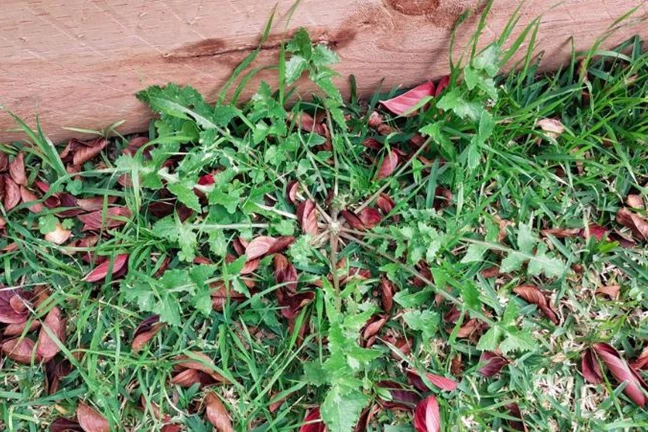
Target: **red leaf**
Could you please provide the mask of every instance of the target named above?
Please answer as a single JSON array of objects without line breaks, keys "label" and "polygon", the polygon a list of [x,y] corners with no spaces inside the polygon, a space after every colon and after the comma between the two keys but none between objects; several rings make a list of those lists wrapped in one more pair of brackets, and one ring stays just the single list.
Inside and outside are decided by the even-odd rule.
[{"label": "red leaf", "polygon": [[135,329],[133,339],[131,343],[131,348],[134,353],[142,349],[162,328],[165,325],[159,321],[159,315],[151,315],[142,321]]},{"label": "red leaf", "polygon": [[391,150],[383,160],[382,164],[379,169],[376,175],[375,179],[377,180],[385,178],[389,176],[393,173],[395,169],[398,164],[399,159],[398,154],[395,150]]},{"label": "red leaf", "polygon": [[480,357],[479,363],[482,365],[478,371],[482,376],[487,377],[491,377],[495,375],[501,371],[501,369],[509,363],[507,359],[500,355],[494,352],[490,351],[483,351]]},{"label": "red leaf", "polygon": [[[112,204],[116,202],[117,198],[118,197],[112,196],[105,197],[101,196],[96,197],[77,199],[75,201],[75,205],[84,210],[88,212],[99,211],[103,210],[105,204]],[[130,217],[130,211],[128,215]]]},{"label": "red leaf", "polygon": [[320,411],[318,407],[315,407],[308,412],[304,419],[304,424],[300,428],[299,432],[326,432],[326,428],[325,424],[321,420]]},{"label": "red leaf", "polygon": [[[83,280],[89,282],[96,282],[102,280],[106,277],[111,266],[111,261],[107,260],[99,265],[86,276]],[[116,256],[112,265],[112,273],[113,275],[124,269],[127,263],[128,258],[129,254],[121,254]]]},{"label": "red leaf", "polygon": [[596,289],[595,294],[603,295],[606,296],[611,299],[614,300],[618,299],[619,294],[620,290],[620,285],[610,285],[606,286],[602,286]]},{"label": "red leaf", "polygon": [[316,207],[314,203],[310,200],[306,200],[298,207],[297,212],[298,221],[304,233],[314,236],[318,235],[319,229],[317,224],[318,220]]},{"label": "red leaf", "polygon": [[383,148],[383,144],[382,144],[377,140],[374,138],[369,137],[364,140],[363,139],[362,145],[367,148],[375,150],[379,150]]},{"label": "red leaf", "polygon": [[77,421],[72,420],[63,418],[58,418],[53,422],[51,423],[50,428],[50,432],[83,432],[82,428]]},{"label": "red leaf", "polygon": [[548,318],[555,324],[559,324],[559,320],[555,313],[551,308],[547,299],[543,293],[535,286],[531,285],[521,285],[513,289],[513,292],[527,302],[537,305],[544,315]]},{"label": "red leaf", "polygon": [[[448,391],[453,391],[457,388],[458,384],[455,380],[431,373],[425,373],[425,376],[430,383],[441,390]],[[408,368],[406,371],[408,379],[413,386],[422,392],[426,392],[430,389],[421,376],[415,369]]]},{"label": "red leaf", "polygon": [[30,324],[27,320],[26,322],[12,324],[8,324],[5,328],[2,334],[5,336],[18,336],[23,334],[23,332],[28,333],[38,329],[41,325],[40,321],[32,321]]},{"label": "red leaf", "polygon": [[642,198],[640,195],[632,194],[631,194],[626,197],[626,203],[629,207],[637,209],[644,209],[644,203]]},{"label": "red leaf", "polygon": [[366,229],[366,226],[354,212],[346,210],[341,210],[341,214],[349,225],[355,230],[362,231]]},{"label": "red leaf", "polygon": [[509,420],[508,422],[511,428],[514,430],[526,432],[529,431],[525,424],[523,416],[519,407],[516,403],[512,403],[505,406],[509,412],[510,416],[519,420]]},{"label": "red leaf", "polygon": [[2,352],[9,358],[19,363],[26,364],[31,364],[33,357],[34,362],[39,362],[40,358],[35,351],[35,345],[33,341],[25,337],[26,338],[16,338],[5,341],[2,345]]},{"label": "red leaf", "polygon": [[384,276],[381,276],[380,280],[380,284],[382,296],[382,302],[383,308],[386,313],[390,312],[393,305],[393,296],[395,292],[395,288],[393,283]]},{"label": "red leaf", "polygon": [[22,201],[27,204],[33,202],[35,202],[27,208],[34,213],[38,213],[44,210],[43,204],[35,201],[37,201],[40,199],[35,194],[23,186],[20,186],[20,193]]},{"label": "red leaf", "polygon": [[47,315],[40,330],[37,349],[38,355],[42,357],[46,362],[53,358],[60,350],[60,349],[56,342],[50,335],[48,331],[58,339],[62,345],[65,341],[65,325],[66,321],[61,317],[61,310],[57,307],[53,307]]},{"label": "red leaf", "polygon": [[275,270],[274,275],[276,283],[282,285],[282,288],[286,288],[289,292],[296,293],[298,276],[295,268],[284,255],[278,254],[274,254],[274,266]]},{"label": "red leaf", "polygon": [[176,358],[180,362],[175,366],[179,369],[187,369],[201,372],[207,375],[215,382],[228,383],[227,379],[216,372],[215,371],[215,365],[212,359],[203,353],[191,351],[191,357],[187,355],[181,355]]},{"label": "red leaf", "polygon": [[25,322],[29,315],[29,311],[25,303],[27,301],[23,296],[23,291],[18,289],[12,289],[0,288],[0,323],[11,324],[19,324]]},{"label": "red leaf", "polygon": [[249,262],[257,258],[259,258],[267,254],[278,240],[274,238],[267,236],[259,236],[252,240],[247,246],[245,251]]},{"label": "red leaf", "polygon": [[76,217],[84,224],[83,231],[96,231],[104,229],[112,229],[124,225],[131,216],[132,214],[128,208],[124,207],[110,207],[104,213],[104,209],[81,215]]},{"label": "red leaf", "polygon": [[24,155],[22,152],[17,155],[9,165],[9,174],[13,180],[17,185],[27,185],[27,177],[25,172]]},{"label": "red leaf", "polygon": [[234,432],[229,415],[225,407],[215,393],[209,392],[205,397],[204,402],[206,409],[206,415],[208,420],[215,428],[219,432]]},{"label": "red leaf", "polygon": [[367,340],[379,333],[382,328],[388,320],[387,316],[376,315],[371,318],[367,325],[365,327],[362,333],[362,339]]},{"label": "red leaf", "polygon": [[644,370],[648,368],[648,347],[645,347],[640,354],[639,357],[634,360],[630,364],[632,368],[637,369]]},{"label": "red leaf", "polygon": [[578,228],[569,229],[565,228],[554,228],[552,229],[546,229],[541,232],[543,236],[548,236],[550,235],[556,238],[570,238],[580,236],[583,230]]},{"label": "red leaf", "polygon": [[432,97],[435,93],[435,85],[430,80],[400,95],[388,100],[379,101],[381,105],[391,112],[397,115],[404,115],[406,112],[409,116],[415,113],[408,113],[416,105],[424,98],[428,96]]},{"label": "red leaf", "polygon": [[84,403],[80,403],[76,412],[78,421],[84,432],[110,432],[110,425],[105,417]]},{"label": "red leaf", "polygon": [[599,365],[597,360],[594,355],[593,350],[589,348],[582,352],[581,361],[581,370],[582,374],[586,381],[592,384],[599,384],[603,382],[603,376]]},{"label": "red leaf", "polygon": [[443,77],[442,77],[438,84],[437,85],[436,90],[434,96],[438,98],[445,89],[449,86],[450,81],[450,77],[451,76],[447,75]]},{"label": "red leaf", "polygon": [[616,221],[620,224],[630,229],[635,237],[639,240],[648,240],[648,223],[645,219],[633,212],[632,212],[626,208],[621,208],[617,213],[616,217]]},{"label": "red leaf", "polygon": [[378,387],[388,390],[391,396],[391,400],[380,401],[380,403],[384,408],[407,411],[413,410],[421,399],[420,395],[415,391],[410,389],[406,389],[402,384],[394,381],[385,380],[377,383]]},{"label": "red leaf", "polygon": [[292,295],[287,294],[278,289],[277,294],[278,303],[282,308],[281,313],[286,319],[291,320],[298,316],[304,306],[312,302],[315,297],[315,292],[311,291],[300,292]]},{"label": "red leaf", "polygon": [[74,153],[73,160],[73,166],[79,166],[90,160],[101,153],[101,152],[106,146],[109,142],[104,138],[99,138],[92,141],[80,143],[83,145],[79,145],[77,149]]},{"label": "red leaf", "polygon": [[609,232],[609,230],[599,225],[595,224],[591,224],[587,227],[582,229],[580,233],[580,236],[586,239],[590,237],[594,237],[599,241],[603,239]]},{"label": "red leaf", "polygon": [[438,186],[435,191],[435,198],[433,202],[433,208],[438,211],[447,208],[452,204],[453,200],[453,195],[451,191],[445,187],[441,186]]},{"label": "red leaf", "polygon": [[420,401],[416,408],[414,418],[414,426],[417,432],[441,432],[439,406],[435,396],[428,396],[428,397]]},{"label": "red leaf", "polygon": [[608,344],[604,343],[597,343],[592,346],[594,351],[601,360],[607,367],[611,373],[619,383],[627,383],[623,391],[633,402],[642,407],[646,404],[647,400],[643,390],[647,388],[646,384],[636,371],[632,369],[614,348]]},{"label": "red leaf", "polygon": [[294,205],[297,205],[297,194],[300,186],[299,182],[293,180],[286,185],[286,197],[289,202]]},{"label": "red leaf", "polygon": [[358,217],[367,229],[371,229],[377,225],[381,222],[382,218],[381,214],[375,208],[367,207],[358,213]]},{"label": "red leaf", "polygon": [[275,242],[270,248],[267,253],[267,255],[270,255],[283,252],[285,250],[295,241],[295,238],[291,236],[282,236],[277,238]]},{"label": "red leaf", "polygon": [[4,175],[4,184],[5,192],[3,200],[4,207],[7,212],[12,209],[18,205],[22,199],[21,196],[20,186],[15,183],[9,176]]}]

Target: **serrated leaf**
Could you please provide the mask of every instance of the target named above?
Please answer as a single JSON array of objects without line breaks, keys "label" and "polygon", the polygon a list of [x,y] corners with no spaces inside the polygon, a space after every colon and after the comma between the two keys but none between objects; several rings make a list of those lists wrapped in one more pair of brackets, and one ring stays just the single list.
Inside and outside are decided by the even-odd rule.
[{"label": "serrated leaf", "polygon": [[495,351],[498,347],[502,332],[499,326],[495,326],[490,328],[486,333],[482,335],[477,345],[477,349],[481,351]]},{"label": "serrated leaf", "polygon": [[193,184],[187,181],[179,181],[179,182],[168,184],[167,189],[177,197],[179,201],[185,205],[189,208],[198,212],[202,211],[200,203],[198,196],[194,193],[193,188]]},{"label": "serrated leaf", "polygon": [[500,345],[499,348],[504,355],[506,355],[514,351],[531,351],[537,349],[537,342],[531,334],[527,332],[517,332],[509,331],[508,333]]},{"label": "serrated leaf", "polygon": [[466,252],[466,255],[462,258],[461,263],[481,262],[484,254],[488,249],[488,245],[472,243],[469,246]]},{"label": "serrated leaf", "polygon": [[333,386],[328,392],[323,404],[321,406],[321,415],[330,432],[351,432],[357,423],[363,409],[369,401],[369,398],[358,390],[343,391],[339,386]]},{"label": "serrated leaf", "polygon": [[406,324],[413,330],[422,332],[423,337],[428,340],[433,338],[437,331],[440,320],[439,314],[428,310],[422,311],[415,310],[406,312],[402,315],[402,317]]}]

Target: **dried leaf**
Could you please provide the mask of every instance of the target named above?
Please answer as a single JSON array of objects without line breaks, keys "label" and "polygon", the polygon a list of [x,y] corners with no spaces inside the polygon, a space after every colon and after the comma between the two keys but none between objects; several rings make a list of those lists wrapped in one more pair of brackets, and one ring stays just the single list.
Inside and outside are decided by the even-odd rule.
[{"label": "dried leaf", "polygon": [[294,205],[297,205],[297,196],[300,186],[299,182],[293,180],[286,185],[286,197],[289,202]]},{"label": "dried leaf", "polygon": [[99,138],[88,142],[81,143],[82,145],[78,146],[74,154],[72,162],[74,166],[79,166],[99,155],[109,142],[104,138]]},{"label": "dried leaf", "polygon": [[401,384],[394,381],[385,380],[377,383],[376,385],[380,388],[388,390],[391,396],[391,400],[381,400],[380,403],[383,408],[406,411],[410,411],[414,409],[421,399],[420,395],[415,390],[407,389]]},{"label": "dried leaf", "polygon": [[31,322],[31,323],[27,321],[19,323],[9,324],[6,326],[2,334],[5,336],[18,336],[24,333],[29,333],[39,328],[41,325],[40,321],[35,320]]},{"label": "dried leaf", "polygon": [[308,411],[304,419],[304,422],[300,428],[299,432],[326,432],[327,429],[325,425],[321,420],[320,410],[318,406]]},{"label": "dried leaf", "polygon": [[120,254],[115,257],[114,262],[107,260],[99,265],[87,275],[83,280],[89,282],[96,282],[105,279],[112,266],[112,270],[111,274],[114,275],[118,273],[124,269],[127,263],[129,255],[127,254]]},{"label": "dried leaf", "polygon": [[88,212],[100,211],[104,209],[104,205],[108,205],[113,204],[117,201],[117,197],[113,196],[99,196],[90,198],[76,199],[74,204],[81,209]]},{"label": "dried leaf", "polygon": [[[457,388],[458,384],[455,380],[431,373],[425,373],[425,376],[430,383],[437,388],[446,391],[453,391]],[[428,392],[430,389],[421,375],[414,369],[409,368],[406,371],[408,379],[413,386],[422,392]]]},{"label": "dried leaf", "polygon": [[597,288],[596,292],[595,293],[600,295],[604,295],[608,297],[613,300],[617,300],[619,296],[620,289],[620,285],[610,285],[608,286],[604,286]]},{"label": "dried leaf", "polygon": [[55,394],[59,388],[60,380],[69,374],[72,370],[72,366],[69,360],[65,359],[57,361],[51,360],[45,364],[46,378],[46,383],[47,393],[50,395]]},{"label": "dried leaf", "polygon": [[363,146],[369,149],[375,150],[379,150],[383,148],[383,144],[382,144],[377,140],[374,138],[369,137],[369,138],[364,139],[362,143]]},{"label": "dried leaf", "polygon": [[262,257],[268,253],[277,241],[277,239],[272,237],[266,236],[259,236],[252,240],[247,246],[245,251],[247,256],[248,261],[254,260],[258,258]]},{"label": "dried leaf", "polygon": [[225,407],[215,393],[210,392],[205,395],[204,403],[206,408],[206,415],[208,420],[215,428],[219,432],[234,432],[229,415]]},{"label": "dried leaf", "polygon": [[529,303],[535,304],[541,310],[544,315],[557,325],[559,324],[559,320],[557,316],[550,306],[547,299],[540,289],[532,285],[521,285],[513,289],[514,293]]},{"label": "dried leaf", "polygon": [[362,339],[367,340],[374,336],[378,334],[382,328],[388,321],[388,316],[375,315],[377,316],[372,317],[368,323],[365,327],[362,333]]},{"label": "dried leaf", "polygon": [[435,198],[433,202],[433,208],[438,211],[447,208],[452,205],[453,200],[453,196],[452,192],[448,189],[442,186],[438,186],[435,191]]},{"label": "dried leaf", "polygon": [[586,381],[592,384],[599,384],[603,382],[603,375],[600,368],[598,361],[595,357],[592,349],[589,348],[582,352],[581,359],[581,370],[582,374]]},{"label": "dried leaf", "polygon": [[24,296],[24,291],[17,289],[8,289],[0,287],[0,323],[11,324],[15,324],[24,323],[27,319],[29,315],[29,311],[25,303],[27,300]]},{"label": "dried leaf", "polygon": [[481,271],[481,275],[486,279],[498,277],[501,273],[500,272],[499,266],[491,266]]},{"label": "dried leaf", "polygon": [[164,323],[159,321],[159,315],[151,315],[142,321],[135,329],[133,339],[131,343],[131,348],[133,352],[139,351],[164,327]]},{"label": "dried leaf", "polygon": [[295,242],[295,238],[291,236],[281,236],[276,239],[275,243],[271,246],[266,255],[271,255],[285,251],[291,244]]},{"label": "dried leaf", "polygon": [[384,311],[388,313],[391,311],[393,304],[393,297],[395,293],[395,286],[387,277],[383,275],[380,279],[380,284],[382,296],[382,303]]},{"label": "dried leaf", "polygon": [[45,362],[51,360],[60,350],[59,346],[55,340],[50,335],[50,333],[56,337],[62,345],[66,341],[65,329],[66,320],[62,318],[61,310],[55,306],[49,312],[46,317],[40,330],[37,349],[38,355],[43,358]]},{"label": "dried leaf", "polygon": [[541,232],[543,236],[548,236],[550,235],[556,238],[571,238],[576,237],[581,235],[582,229],[576,228],[571,229],[563,228],[556,228],[552,229],[546,229]]},{"label": "dried leaf", "polygon": [[630,366],[635,369],[640,370],[644,370],[648,369],[648,347],[645,347],[637,358],[630,363]]},{"label": "dried leaf", "polygon": [[448,75],[444,75],[438,83],[436,89],[435,94],[434,96],[438,98],[449,85],[450,83],[450,76]]},{"label": "dried leaf", "polygon": [[79,403],[76,413],[78,421],[84,432],[110,432],[110,425],[105,417],[84,403]]},{"label": "dried leaf", "polygon": [[633,212],[632,212],[626,208],[621,208],[617,213],[616,217],[616,221],[620,224],[630,229],[633,233],[634,237],[641,241],[648,240],[648,223],[645,219]]},{"label": "dried leaf", "polygon": [[27,185],[27,178],[25,170],[24,158],[24,154],[22,152],[17,155],[9,165],[9,174],[14,182],[18,185]]},{"label": "dried leaf", "polygon": [[55,244],[60,245],[68,241],[72,234],[73,233],[69,230],[64,229],[60,223],[57,223],[55,227],[54,231],[49,232],[44,236],[45,240]]},{"label": "dried leaf", "polygon": [[626,203],[629,207],[637,209],[643,209],[645,208],[643,200],[641,196],[639,195],[633,194],[629,194],[626,198]]},{"label": "dried leaf", "polygon": [[26,364],[31,364],[33,358],[34,362],[39,362],[40,358],[35,351],[35,343],[30,339],[25,337],[21,338],[10,339],[2,343],[2,352],[9,358],[19,363]]},{"label": "dried leaf", "polygon": [[51,423],[50,428],[50,432],[84,432],[83,428],[80,425],[77,421],[72,420],[64,418],[58,418],[53,422]]},{"label": "dried leaf", "polygon": [[315,297],[315,292],[311,291],[300,292],[293,295],[287,295],[281,291],[277,291],[278,304],[282,307],[281,314],[287,319],[292,320],[300,313],[302,308],[313,301]]},{"label": "dried leaf", "polygon": [[490,351],[483,351],[480,357],[479,363],[482,365],[478,371],[483,377],[491,377],[499,373],[503,367],[507,365],[509,362],[506,358],[494,352]]},{"label": "dried leaf", "polygon": [[15,183],[11,178],[5,175],[4,178],[4,184],[5,192],[3,200],[4,207],[7,212],[17,206],[21,201],[21,193],[20,186]]},{"label": "dried leaf", "polygon": [[131,211],[125,207],[110,207],[104,213],[104,209],[81,215],[76,216],[84,225],[82,231],[96,231],[116,228],[125,224],[132,215]]},{"label": "dried leaf", "polygon": [[400,95],[388,100],[380,101],[379,102],[384,108],[397,115],[403,115],[407,112],[409,116],[415,113],[409,113],[410,110],[417,105],[420,101],[426,97],[431,97],[435,95],[435,85],[430,80]]},{"label": "dried leaf", "polygon": [[556,138],[562,134],[565,130],[564,126],[559,120],[547,118],[547,119],[538,120],[537,124],[547,135],[551,137]]},{"label": "dried leaf", "polygon": [[9,163],[9,158],[7,154],[1,151],[0,152],[0,172],[4,172],[8,169]]},{"label": "dried leaf", "polygon": [[399,158],[398,154],[395,150],[391,150],[385,157],[376,175],[375,180],[379,180],[387,177],[391,175],[395,170],[399,162]]},{"label": "dried leaf", "polygon": [[[296,119],[296,123],[298,127],[302,130],[306,132],[314,132],[319,135],[326,136],[328,132],[325,125],[321,123],[316,121],[312,116],[305,112],[297,113]],[[292,113],[288,113],[288,119],[290,122],[293,118]]]},{"label": "dried leaf", "polygon": [[284,255],[278,254],[274,254],[274,269],[275,267],[274,275],[276,283],[280,285],[292,293],[296,293],[298,276],[295,268]]},{"label": "dried leaf", "polygon": [[366,226],[354,212],[347,210],[342,210],[340,213],[342,216],[351,227],[356,230],[361,231],[365,230]]},{"label": "dried leaf", "polygon": [[359,212],[358,217],[366,229],[370,229],[374,227],[380,223],[383,218],[377,209],[371,207],[367,207]]},{"label": "dried leaf", "polygon": [[232,302],[236,302],[245,300],[245,296],[238,292],[228,288],[221,282],[216,282],[211,286],[212,290],[211,294],[212,302],[212,306],[215,311],[222,311],[224,307],[228,300]]},{"label": "dried leaf", "polygon": [[580,236],[586,239],[590,237],[594,237],[599,241],[603,239],[609,232],[609,230],[599,225],[595,224],[591,224],[587,227],[582,229],[580,233]]},{"label": "dried leaf", "polygon": [[228,383],[229,381],[221,375],[215,372],[215,365],[212,359],[200,352],[191,352],[191,356],[187,355],[182,355],[175,358],[180,362],[175,366],[179,369],[189,369],[202,372],[212,378],[215,382]]},{"label": "dried leaf", "polygon": [[509,412],[510,416],[515,418],[519,420],[508,420],[509,426],[510,424],[511,429],[519,431],[527,432],[528,430],[525,424],[523,416],[519,407],[516,403],[512,403],[505,406]]},{"label": "dried leaf", "polygon": [[314,236],[318,235],[319,229],[317,224],[318,220],[318,216],[316,207],[314,203],[310,200],[306,200],[300,204],[297,210],[298,221],[304,233]]},{"label": "dried leaf", "polygon": [[633,402],[642,407],[646,404],[647,400],[644,390],[648,388],[646,384],[639,374],[627,364],[627,363],[613,347],[605,343],[595,343],[592,347],[596,354],[607,367],[611,373],[619,383],[627,383],[623,391]]},{"label": "dried leaf", "polygon": [[414,426],[417,432],[441,432],[439,405],[435,397],[431,395],[420,401],[416,408],[414,418]]},{"label": "dried leaf", "polygon": [[20,186],[20,193],[22,201],[27,204],[34,202],[32,205],[28,206],[29,210],[34,213],[39,213],[45,209],[42,203],[36,202],[40,199],[35,194],[23,186]]}]

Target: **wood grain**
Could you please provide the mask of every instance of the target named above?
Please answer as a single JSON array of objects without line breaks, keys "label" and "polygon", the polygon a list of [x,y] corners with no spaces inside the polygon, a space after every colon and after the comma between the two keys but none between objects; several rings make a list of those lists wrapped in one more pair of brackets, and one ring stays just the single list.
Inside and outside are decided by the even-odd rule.
[{"label": "wood grain", "polygon": [[[254,0],[1,0],[0,5],[0,103],[31,122],[37,112],[47,134],[56,141],[75,135],[61,127],[101,129],[118,120],[127,121],[119,130],[123,133],[146,129],[149,113],[132,95],[150,84],[172,82],[193,85],[207,94],[216,94],[237,64],[255,47],[275,2]],[[292,0],[280,0],[273,32],[258,60],[259,65],[274,63],[283,30],[287,27],[289,32],[301,26],[308,28],[314,39],[333,46],[341,57],[339,84],[345,86],[351,73],[356,75],[360,93],[369,95],[384,77],[383,88],[412,85],[426,79],[439,77],[448,71],[448,45],[451,26],[461,13],[477,6],[478,0],[303,0],[286,26]],[[566,0],[554,8],[555,0],[529,0],[524,7],[518,31],[538,15],[543,14],[539,43],[544,52],[544,68],[553,68],[564,62],[571,51],[570,36],[574,37],[576,49],[585,49],[621,15],[634,7],[638,7],[635,17],[648,15],[648,2],[641,0]],[[496,0],[484,39],[492,39],[503,28],[518,0]],[[648,26],[637,24],[622,27],[606,42],[608,47],[636,33],[648,38]],[[0,115],[0,140],[5,141],[17,137],[10,129],[15,127],[7,114]],[[458,44],[459,48],[468,40],[475,23],[470,21],[460,33]],[[304,86],[300,92],[306,96],[312,89]],[[266,73],[263,78],[272,80],[274,74]]]}]

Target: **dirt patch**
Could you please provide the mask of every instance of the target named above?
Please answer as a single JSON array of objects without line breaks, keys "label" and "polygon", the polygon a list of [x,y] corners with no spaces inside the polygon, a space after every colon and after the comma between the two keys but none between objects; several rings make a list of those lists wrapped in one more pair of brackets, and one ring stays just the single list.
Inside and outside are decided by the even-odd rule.
[{"label": "dirt patch", "polygon": [[386,5],[391,9],[401,14],[409,16],[424,16],[427,21],[439,27],[446,28],[452,28],[459,17],[466,11],[477,11],[483,2],[476,0],[385,0]]},{"label": "dirt patch", "polygon": [[425,15],[436,10],[439,6],[441,0],[386,0],[386,2],[390,7],[399,12],[406,15],[415,16]]}]

